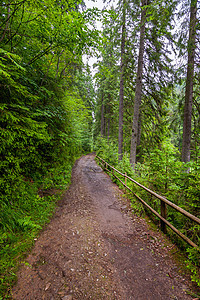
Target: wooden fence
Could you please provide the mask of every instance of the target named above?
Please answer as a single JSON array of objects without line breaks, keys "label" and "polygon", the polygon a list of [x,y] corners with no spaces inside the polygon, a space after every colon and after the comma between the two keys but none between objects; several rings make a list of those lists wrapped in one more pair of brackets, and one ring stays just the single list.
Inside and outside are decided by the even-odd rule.
[{"label": "wooden fence", "polygon": [[[142,204],[148,208],[160,219],[161,223],[161,229],[165,234],[166,232],[166,225],[170,227],[171,229],[191,246],[197,248],[200,252],[200,248],[192,241],[182,233],[169,222],[167,220],[167,208],[166,210],[167,205],[171,206],[173,208],[177,211],[189,218],[195,222],[200,225],[200,219],[168,200],[164,197],[147,188],[130,177],[125,173],[125,174],[122,173],[109,164],[101,158],[98,156],[96,156],[100,163],[103,168],[104,169],[110,173],[125,186],[125,188],[129,190]],[[160,200],[161,210],[161,214],[160,214],[156,211],[148,204],[131,190],[127,185],[127,179],[134,183],[146,191]],[[114,172],[115,172],[119,174],[125,178],[124,183],[119,177],[118,178]]]}]

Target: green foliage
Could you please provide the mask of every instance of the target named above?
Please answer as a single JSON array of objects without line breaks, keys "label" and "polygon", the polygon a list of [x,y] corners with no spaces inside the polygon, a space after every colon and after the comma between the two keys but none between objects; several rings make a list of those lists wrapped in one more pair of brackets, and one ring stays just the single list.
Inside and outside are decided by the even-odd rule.
[{"label": "green foliage", "polygon": [[[200,209],[199,204],[199,192],[198,187],[199,181],[198,166],[194,163],[186,164],[179,161],[178,156],[178,150],[167,140],[160,145],[159,149],[155,149],[150,154],[143,157],[145,163],[136,165],[136,171],[140,176],[138,180],[146,186],[164,196],[171,201],[186,210],[198,217]],[[176,227],[199,245],[199,226],[196,225],[184,216],[178,213],[172,208],[168,207],[168,213],[167,211],[168,220]],[[159,212],[160,210],[160,200],[146,196],[144,192],[143,198]],[[180,240],[180,245],[185,246]],[[190,173],[187,172],[190,166]]]},{"label": "green foliage", "polygon": [[[17,81],[9,81],[9,86],[4,86],[3,95],[7,93],[6,89],[14,91],[9,98],[9,103],[5,102],[0,105],[1,146],[0,151],[1,158],[0,169],[1,176],[0,181],[0,222],[1,244],[1,285],[0,289],[2,294],[8,291],[10,285],[15,279],[16,261],[16,257],[22,258],[25,252],[32,244],[33,239],[41,228],[49,219],[55,206],[56,198],[52,196],[43,198],[36,194],[39,188],[43,190],[67,188],[66,187],[70,180],[71,168],[75,158],[83,152],[90,149],[90,133],[88,125],[90,121],[88,112],[83,101],[79,96],[78,92],[73,90],[60,93],[59,99],[53,90],[51,93],[51,99],[46,98],[45,102],[40,93],[40,98],[32,96],[28,91],[26,95],[27,88],[22,89],[14,89],[17,85]],[[5,97],[1,100],[8,100]]]},{"label": "green foliage", "polygon": [[94,149],[96,152],[96,154],[102,158],[110,164],[115,166],[118,160],[118,152],[116,144],[115,144],[111,141],[108,143],[106,139],[100,136],[96,139]]},{"label": "green foliage", "polygon": [[[64,189],[69,185],[71,174],[71,168],[76,158],[84,152],[90,151],[92,142],[92,106],[90,106],[94,101],[94,92],[90,74],[84,71],[82,65],[82,54],[88,51],[89,46],[93,47],[98,39],[98,31],[87,25],[89,21],[88,14],[79,10],[79,2],[72,0],[55,4],[53,0],[37,1],[23,1],[19,2],[6,0],[0,4],[1,8],[0,23],[0,38],[1,42],[0,55],[0,86],[1,90],[0,109],[0,128],[1,132],[0,141],[0,234],[0,296],[9,297],[9,291],[14,280],[17,267],[26,252],[33,245],[33,240],[52,214],[60,193]],[[83,89],[87,90],[89,97],[83,93]],[[91,12],[93,18],[96,12]]]},{"label": "green foliage", "polygon": [[52,214],[63,189],[66,189],[70,182],[71,172],[71,168],[73,164],[73,160],[69,163],[63,163],[63,165],[56,169],[52,168],[41,183],[40,182],[24,181],[24,186],[20,188],[22,193],[18,200],[8,203],[8,204],[1,202],[0,217],[0,291],[0,295],[8,296],[9,297],[11,288],[16,279],[16,272],[18,267],[25,256],[27,251],[32,247],[34,240],[37,236],[40,230],[49,220]]},{"label": "green foliage", "polygon": [[188,248],[187,250],[188,254],[188,259],[186,261],[187,267],[191,272],[192,273],[191,277],[192,281],[194,281],[200,288],[200,253],[197,249],[193,248],[193,249]]},{"label": "green foliage", "polygon": [[[179,153],[176,147],[167,139],[163,141],[160,145],[148,154],[143,155],[143,162],[137,163],[134,172],[130,165],[128,155],[125,154],[122,161],[118,162],[117,155],[116,146],[108,145],[106,140],[101,138],[99,143],[97,145],[97,155],[98,155],[117,169],[148,188],[163,196],[184,209],[200,218],[199,189],[200,179],[199,170],[199,166],[197,163],[193,162],[186,164],[179,161]],[[168,206],[167,211],[167,220],[188,237],[200,247],[200,226]],[[176,235],[172,231],[168,231],[168,233],[174,242],[176,242],[180,247],[188,252],[187,267],[192,272],[191,279],[200,285],[199,276],[199,251],[190,247]],[[127,184],[130,189],[144,200],[153,208],[160,213],[160,200],[152,196],[142,189],[133,183],[127,180]],[[127,194],[131,201],[134,212],[139,214],[144,213],[148,213],[151,218],[158,224],[159,219],[146,210],[132,194]],[[114,176],[109,174],[115,183],[116,182],[119,186],[119,187],[124,189],[124,187]],[[116,174],[123,182],[124,178],[118,174]],[[190,167],[190,172],[187,171]]]},{"label": "green foliage", "polygon": [[[191,143],[191,162],[186,164],[180,163],[180,151],[182,147],[183,121],[184,114],[183,105],[185,95],[185,87],[186,69],[185,65],[180,66],[184,60],[184,55],[187,51],[188,31],[184,28],[189,28],[189,20],[190,2],[183,2],[181,9],[177,1],[159,1],[151,1],[145,7],[146,13],[145,31],[144,68],[142,76],[142,96],[140,113],[138,125],[137,154],[137,164],[134,173],[129,165],[127,153],[130,149],[132,129],[132,122],[135,93],[137,65],[139,49],[138,39],[140,27],[140,21],[141,3],[137,1],[119,1],[115,10],[116,15],[104,20],[103,36],[104,46],[100,51],[102,59],[97,61],[98,71],[96,75],[97,91],[97,99],[95,116],[94,135],[97,139],[96,146],[97,153],[109,163],[118,169],[128,174],[137,181],[164,196],[181,207],[198,217],[200,216],[199,191],[200,177],[199,166],[200,149],[199,130],[200,126],[199,91],[199,69],[197,65],[194,70],[193,91],[192,130]],[[124,159],[118,164],[117,145],[119,114],[119,90],[120,74],[119,70],[120,52],[120,43],[122,24],[126,26],[127,33],[125,41],[124,70],[123,82],[124,86],[123,129],[123,151]],[[199,245],[200,230],[198,226],[168,206],[168,220],[183,233]],[[128,183],[130,188],[160,213],[160,200],[148,194],[136,185]],[[187,244],[170,232],[171,237],[184,249],[188,248]],[[198,12],[195,29],[197,37],[199,32],[199,17]],[[179,52],[181,60],[173,59],[175,52]],[[123,17],[124,2],[126,9],[125,24]],[[122,187],[115,177],[111,175],[112,179]],[[196,41],[196,52],[200,41]],[[99,138],[100,133],[106,139]],[[137,208],[137,199],[133,206]],[[158,223],[160,219],[152,217]],[[191,255],[192,262],[195,256]],[[180,26],[176,26],[176,20]],[[119,174],[119,179],[123,179]],[[109,139],[113,141],[108,143]]]}]

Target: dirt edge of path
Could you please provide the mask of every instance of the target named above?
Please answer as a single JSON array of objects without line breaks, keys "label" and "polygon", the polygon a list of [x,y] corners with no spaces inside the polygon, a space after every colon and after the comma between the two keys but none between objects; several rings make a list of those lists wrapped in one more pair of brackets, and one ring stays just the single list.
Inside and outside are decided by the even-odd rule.
[{"label": "dirt edge of path", "polygon": [[[183,277],[182,270],[173,259],[170,251],[176,252],[177,248],[158,230],[152,229],[148,221],[133,214],[130,202],[110,179],[94,161],[94,154],[83,157],[76,161],[72,173],[72,184],[60,201],[57,209],[51,221],[41,233],[33,249],[22,266],[18,273],[18,281],[13,290],[13,299],[19,300],[24,299],[36,300],[46,299],[55,300],[60,299],[64,300],[103,299],[131,299],[135,300],[144,299],[158,299],[162,300],[175,299],[193,299],[184,290],[191,290],[192,286],[185,273]],[[146,265],[140,269],[139,263],[144,264],[146,258]],[[155,280],[161,283],[155,286]],[[147,269],[150,274],[146,277]],[[139,267],[136,271],[133,266]],[[143,284],[144,291],[140,288]],[[169,298],[168,294],[175,298]],[[134,257],[136,252],[138,256]]]}]

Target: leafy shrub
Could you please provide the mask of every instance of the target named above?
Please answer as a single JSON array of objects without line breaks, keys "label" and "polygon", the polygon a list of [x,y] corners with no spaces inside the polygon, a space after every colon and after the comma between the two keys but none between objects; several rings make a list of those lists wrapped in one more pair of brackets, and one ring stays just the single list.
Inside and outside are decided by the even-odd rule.
[{"label": "leafy shrub", "polygon": [[[117,162],[117,159],[112,159],[115,147],[110,147],[104,139],[101,139],[101,142],[96,144],[101,148],[98,148],[97,154],[123,173],[125,173],[138,182],[159,194],[164,196],[171,201],[184,209],[198,217],[200,217],[200,205],[199,201],[200,195],[199,187],[200,183],[200,167],[197,162],[183,163],[178,160],[178,150],[167,140],[163,141],[159,148],[156,149],[147,155],[143,156],[143,163],[137,163],[134,172],[131,167],[128,155],[125,154],[122,161]],[[200,226],[168,206],[167,213],[167,219],[178,229],[192,240],[200,247]],[[188,252],[187,266],[190,270],[192,272],[191,279],[200,285],[199,276],[199,251],[190,247],[183,241],[177,237],[174,233],[169,231],[171,237],[180,247]],[[127,184],[131,189],[134,192],[149,204],[153,208],[160,213],[160,200],[152,196],[136,185],[128,181]],[[137,199],[134,199],[134,197],[130,196],[135,212],[140,212],[144,211]],[[115,179],[114,180],[120,187],[124,187],[120,182]],[[120,175],[116,175],[122,180],[125,180]],[[157,221],[160,220],[156,217],[152,217]]]},{"label": "leafy shrub", "polygon": [[110,164],[112,165],[116,165],[118,160],[118,152],[116,144],[112,141],[111,140],[108,144],[108,141],[100,136],[96,139],[94,149],[96,152],[96,154],[102,158]]},{"label": "leafy shrub", "polygon": [[[21,68],[20,63],[20,57],[0,48],[0,83],[1,87],[0,114],[1,143],[0,154],[0,255],[0,295],[6,295],[15,279],[16,266],[23,257],[25,252],[32,246],[34,238],[53,213],[59,194],[55,191],[64,189],[69,185],[71,176],[71,169],[75,160],[82,152],[90,149],[90,129],[88,125],[90,121],[87,110],[83,101],[79,96],[77,91],[72,89],[66,91],[65,85],[58,82],[54,83],[55,79],[54,74],[45,77],[45,81],[41,86],[41,79],[31,67]],[[28,70],[34,73],[34,78]]]}]

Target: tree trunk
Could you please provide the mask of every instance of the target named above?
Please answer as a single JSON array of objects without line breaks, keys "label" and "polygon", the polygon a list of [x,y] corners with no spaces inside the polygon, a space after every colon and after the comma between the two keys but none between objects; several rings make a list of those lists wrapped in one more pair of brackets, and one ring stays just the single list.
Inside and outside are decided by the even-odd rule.
[{"label": "tree trunk", "polygon": [[104,105],[103,100],[104,96],[102,94],[101,112],[101,137],[104,137],[104,126],[105,125],[104,122],[105,124],[104,120],[105,122],[104,117]]},{"label": "tree trunk", "polygon": [[58,55],[57,64],[56,69],[56,73],[55,78],[59,77],[58,76],[59,70],[60,61],[60,57],[61,57],[63,52],[65,51],[63,49]]},{"label": "tree trunk", "polygon": [[107,120],[107,138],[109,144],[110,134],[110,105],[108,105]]},{"label": "tree trunk", "polygon": [[107,126],[107,138],[109,144],[110,134],[110,117],[108,117],[108,119],[107,123],[108,121]]},{"label": "tree trunk", "polygon": [[193,93],[194,69],[195,59],[195,46],[196,32],[196,28],[197,16],[196,18],[197,10],[197,0],[191,0],[190,15],[189,35],[188,46],[188,57],[187,72],[186,85],[185,96],[184,115],[183,132],[182,153],[182,161],[185,162],[189,162],[190,160],[190,155],[191,133],[191,127],[192,115]]},{"label": "tree trunk", "polygon": [[[141,127],[142,123],[141,118],[141,114],[139,114],[138,127],[137,142],[136,148],[137,147],[140,145],[141,139]],[[140,156],[140,147],[137,151],[138,156]]]},{"label": "tree trunk", "polygon": [[10,33],[10,30],[8,31],[10,16],[10,6],[8,6],[8,15],[5,28],[2,35],[0,39],[0,44],[2,42],[6,35],[7,31]]},{"label": "tree trunk", "polygon": [[125,4],[126,6],[125,0],[123,0],[123,8],[122,27],[121,46],[121,61],[120,66],[121,70],[120,79],[120,85],[119,104],[119,123],[118,142],[118,157],[119,161],[122,160],[123,156],[123,109],[124,91],[124,63],[125,45],[125,33],[126,29],[125,24],[125,17],[126,9]]},{"label": "tree trunk", "polygon": [[144,49],[145,31],[146,11],[147,10],[143,8],[145,4],[146,6],[147,4],[147,0],[142,0],[141,24],[140,27],[140,44],[139,49],[138,64],[136,82],[135,96],[134,107],[134,111],[132,128],[131,145],[130,158],[130,162],[133,168],[135,167],[136,159],[136,152],[138,136],[139,118],[141,102],[142,90],[142,77],[143,73],[144,53]]}]

